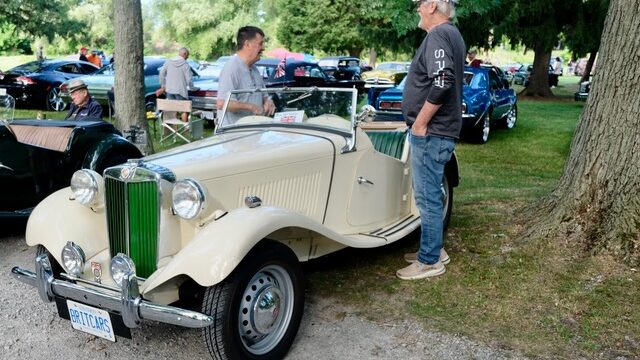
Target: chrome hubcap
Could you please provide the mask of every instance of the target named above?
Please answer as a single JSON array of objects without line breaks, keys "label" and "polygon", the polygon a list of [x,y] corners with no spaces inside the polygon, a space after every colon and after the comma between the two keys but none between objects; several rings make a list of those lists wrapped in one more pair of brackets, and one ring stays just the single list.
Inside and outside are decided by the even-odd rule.
[{"label": "chrome hubcap", "polygon": [[48,98],[49,103],[52,110],[59,111],[63,110],[66,105],[65,103],[60,96],[58,91],[54,89],[54,90],[50,91]]},{"label": "chrome hubcap", "polygon": [[508,128],[512,128],[514,125],[516,121],[516,110],[517,109],[514,108],[510,109],[507,118],[507,126]]},{"label": "chrome hubcap", "polygon": [[275,265],[271,265],[262,269],[252,278],[244,292],[240,305],[239,320],[239,330],[242,341],[248,351],[256,355],[265,354],[274,348],[284,336],[290,322],[293,311],[294,292],[291,278],[283,267]]},{"label": "chrome hubcap", "polygon": [[482,138],[483,142],[486,142],[488,139],[490,128],[490,123],[489,116],[485,114],[483,128],[483,133]]},{"label": "chrome hubcap", "polygon": [[446,217],[449,199],[448,192],[448,182],[446,176],[444,176],[441,185],[440,189],[441,191],[441,199],[443,206],[443,219]]}]

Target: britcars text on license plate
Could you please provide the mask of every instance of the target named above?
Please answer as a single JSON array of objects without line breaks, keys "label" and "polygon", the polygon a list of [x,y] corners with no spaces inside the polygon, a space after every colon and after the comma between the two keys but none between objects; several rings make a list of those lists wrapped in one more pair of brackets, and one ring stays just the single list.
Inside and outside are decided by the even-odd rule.
[{"label": "britcars text on license plate", "polygon": [[89,306],[69,300],[67,300],[67,304],[72,325],[74,329],[82,331],[115,342],[115,336],[109,313],[106,311]]}]

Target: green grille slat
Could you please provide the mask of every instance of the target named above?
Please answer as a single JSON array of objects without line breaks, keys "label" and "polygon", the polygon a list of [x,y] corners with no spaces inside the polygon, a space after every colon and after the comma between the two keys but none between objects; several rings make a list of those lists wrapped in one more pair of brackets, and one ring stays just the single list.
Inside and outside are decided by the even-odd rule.
[{"label": "green grille slat", "polygon": [[157,215],[158,201],[158,197],[155,182],[146,182],[142,183],[130,183],[128,189],[129,209],[129,244],[130,256],[136,265],[136,269],[138,276],[147,277],[151,275],[156,268],[157,254],[157,246],[156,242],[158,231]]},{"label": "green grille slat", "polygon": [[110,254],[112,258],[119,253],[123,253],[129,256],[135,264],[137,276],[148,278],[156,269],[157,257],[158,219],[158,213],[159,209],[157,183],[153,181],[133,182],[126,182],[107,177],[105,180],[107,221],[109,233]]},{"label": "green grille slat", "polygon": [[125,195],[126,187],[126,183],[110,178],[105,179],[107,221],[109,234],[110,254],[112,258],[119,253],[127,254],[127,231],[126,208],[126,200]]}]

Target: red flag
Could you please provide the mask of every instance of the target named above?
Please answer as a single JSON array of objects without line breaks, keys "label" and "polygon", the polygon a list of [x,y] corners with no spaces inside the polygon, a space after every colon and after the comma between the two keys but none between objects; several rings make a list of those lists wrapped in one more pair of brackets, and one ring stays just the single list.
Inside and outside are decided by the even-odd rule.
[{"label": "red flag", "polygon": [[280,62],[277,66],[276,68],[275,77],[273,78],[279,78],[284,76],[285,74],[285,58],[282,58]]}]

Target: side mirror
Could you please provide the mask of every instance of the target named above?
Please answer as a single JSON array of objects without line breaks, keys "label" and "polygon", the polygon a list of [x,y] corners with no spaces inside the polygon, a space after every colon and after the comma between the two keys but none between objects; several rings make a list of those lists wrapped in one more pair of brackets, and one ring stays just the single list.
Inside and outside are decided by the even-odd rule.
[{"label": "side mirror", "polygon": [[373,106],[369,105],[364,105],[359,112],[356,117],[357,123],[368,123],[373,121],[376,115],[376,110]]},{"label": "side mirror", "polygon": [[506,79],[501,80],[503,81],[503,86],[505,89],[509,89],[510,85],[508,80]]}]

